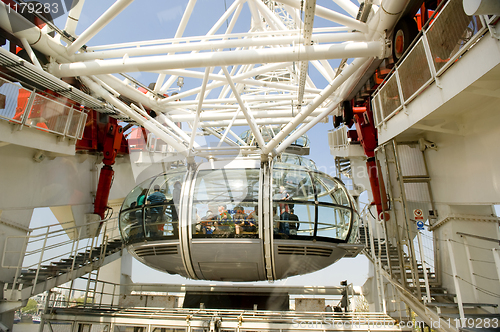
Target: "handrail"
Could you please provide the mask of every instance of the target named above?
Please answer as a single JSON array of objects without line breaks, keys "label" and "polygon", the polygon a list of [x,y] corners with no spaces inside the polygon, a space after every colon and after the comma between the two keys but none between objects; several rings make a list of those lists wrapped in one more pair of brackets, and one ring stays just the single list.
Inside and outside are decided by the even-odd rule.
[{"label": "handrail", "polygon": [[[68,230],[81,230],[90,226],[98,226],[101,222],[100,220],[83,225],[75,226],[68,228],[63,228],[51,231],[50,228],[63,225],[61,224],[54,224],[40,227],[29,230],[28,235],[12,236],[7,237],[7,239],[4,245],[4,254],[2,258],[2,268],[16,268],[12,266],[4,266],[5,259],[5,255],[15,253],[18,251],[9,251],[8,248],[9,239],[29,239],[28,246],[40,242],[45,241],[45,238],[50,238],[52,239],[61,236],[67,236]],[[72,243],[76,240],[69,239],[63,242],[58,242],[54,244],[44,244],[40,247],[29,251],[25,250],[25,257],[28,256],[44,252],[52,249],[59,248],[63,245]],[[33,235],[32,234],[34,230],[39,230],[42,229],[47,229],[47,232]],[[103,221],[102,222],[106,223],[113,220],[117,220],[117,216]],[[65,254],[61,254],[47,259],[45,261],[56,258]],[[27,266],[28,268],[36,264],[34,264]],[[113,230],[118,229],[117,225]]]},{"label": "handrail", "polygon": [[328,136],[329,144],[331,148],[332,149],[339,150],[339,149],[347,147],[349,144],[349,140],[347,135],[348,129],[349,128],[345,125],[341,125],[341,126],[329,131]]},{"label": "handrail", "polygon": [[[10,236],[6,238],[1,264],[3,268],[12,269],[16,269],[16,272],[12,287],[13,292],[16,288],[22,271],[36,268],[33,285],[37,284],[41,268],[48,262],[52,262],[63,257],[72,257],[73,259],[69,272],[75,271],[75,260],[78,254],[84,254],[87,262],[93,261],[96,257],[92,257],[94,248],[101,245],[101,249],[98,255],[101,260],[106,252],[107,243],[112,240],[120,238],[117,221],[117,216],[103,221],[98,221],[82,225],[65,228],[61,226],[68,223],[48,225],[30,229],[26,236]],[[102,222],[105,227],[101,227],[99,233],[87,238],[86,244],[81,245],[81,235],[87,227],[98,227]],[[10,241],[16,241],[19,243],[21,238],[24,244],[20,249],[14,250],[8,250]],[[52,243],[54,239],[63,236],[71,237],[68,233],[73,230],[77,231],[74,237],[64,241],[57,241],[57,243]],[[8,255],[19,256],[18,265],[9,265]],[[70,245],[67,252],[61,253],[61,248]],[[34,231],[38,231],[46,229],[44,233],[33,235]],[[50,229],[57,226],[62,228],[55,230]],[[112,227],[108,227],[109,222],[114,223]],[[36,247],[30,250],[30,246]],[[111,233],[111,237],[107,235]],[[31,289],[34,291],[35,287]]]},{"label": "handrail", "polygon": [[[458,38],[457,42],[463,41],[451,50],[446,46],[453,45],[451,41],[444,46],[435,38],[440,38],[442,34],[432,37],[433,27],[447,19],[446,15],[464,16],[462,5],[457,4],[459,0],[451,0],[446,3],[433,20],[429,20],[427,25],[420,31],[421,38],[417,39],[385,78],[372,95],[372,103],[376,125],[379,129],[391,118],[402,110],[427,87],[434,82],[439,85],[439,77],[469,49],[482,37],[488,28],[483,17],[473,16],[469,23],[474,25],[473,35],[465,40],[460,36],[450,36]],[[413,69],[416,63],[421,65],[421,70]],[[403,80],[404,73],[412,77]],[[457,32],[450,26],[445,24],[453,32]],[[467,25],[463,32],[471,30]],[[444,56],[444,59],[439,56]]]},{"label": "handrail", "polygon": [[500,246],[500,240],[492,238],[481,236],[476,235],[472,234],[469,234],[461,232],[456,232],[457,235],[466,236],[475,238],[487,241],[494,242],[498,243]]},{"label": "handrail", "polygon": [[24,88],[4,78],[0,78],[0,92],[6,97],[6,106],[0,110],[0,119],[6,120],[17,125],[31,127],[44,132],[50,133],[77,140],[82,138],[87,117],[86,113],[76,108],[53,96],[45,96],[36,92]]}]

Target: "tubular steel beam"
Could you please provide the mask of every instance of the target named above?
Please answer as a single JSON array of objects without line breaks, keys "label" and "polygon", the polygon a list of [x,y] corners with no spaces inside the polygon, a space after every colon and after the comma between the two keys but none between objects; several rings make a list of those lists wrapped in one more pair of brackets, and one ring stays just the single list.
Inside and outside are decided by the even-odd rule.
[{"label": "tubular steel beam", "polygon": [[205,67],[210,66],[220,66],[269,63],[344,58],[374,57],[383,57],[385,47],[385,43],[381,41],[374,41],[370,42],[356,42],[344,44],[302,46],[234,51],[211,53],[185,54],[129,58],[106,60],[100,60],[62,64],[52,64],[49,68],[54,75],[61,77],[68,77],[94,75],[122,72],[158,71],[170,69]]}]

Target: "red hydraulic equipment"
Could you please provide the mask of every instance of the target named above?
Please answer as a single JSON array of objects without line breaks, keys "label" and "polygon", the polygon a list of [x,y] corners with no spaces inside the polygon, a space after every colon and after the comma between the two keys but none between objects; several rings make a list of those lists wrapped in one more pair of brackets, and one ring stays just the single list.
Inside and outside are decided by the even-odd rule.
[{"label": "red hydraulic equipment", "polygon": [[102,132],[104,134],[101,140],[102,146],[102,150],[104,157],[103,161],[104,165],[101,170],[94,205],[94,213],[99,215],[103,219],[105,218],[105,214],[107,207],[108,199],[114,174],[112,166],[115,162],[117,154],[121,146],[123,135],[123,131],[121,126],[119,126],[116,119],[109,117],[109,120]]},{"label": "red hydraulic equipment", "polygon": [[384,183],[379,178],[380,168],[377,164],[375,157],[375,150],[378,144],[377,133],[374,123],[373,115],[370,109],[370,101],[368,98],[361,107],[353,107],[353,101],[345,101],[343,105],[344,107],[344,112],[343,116],[348,126],[352,126],[353,121],[356,127],[356,133],[359,141],[364,150],[367,160],[366,165],[372,191],[373,199],[373,205],[376,205],[377,209],[378,218],[388,220],[389,218],[389,214],[384,212],[388,209]]}]

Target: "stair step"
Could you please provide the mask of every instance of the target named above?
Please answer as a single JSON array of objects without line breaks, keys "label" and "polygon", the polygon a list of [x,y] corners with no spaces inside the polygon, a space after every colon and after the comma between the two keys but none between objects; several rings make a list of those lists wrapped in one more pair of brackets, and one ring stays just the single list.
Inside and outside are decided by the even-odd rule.
[{"label": "stair step", "polygon": [[[465,307],[494,307],[494,308],[498,307],[498,304],[492,303],[463,303],[462,306]],[[450,303],[436,302],[432,302],[430,303],[426,303],[426,306],[435,307],[458,307],[458,303]]]},{"label": "stair step", "polygon": [[452,298],[456,297],[456,294],[446,293],[433,293],[431,289],[431,291],[430,296],[433,297],[448,297]]},{"label": "stair step", "polygon": [[62,261],[58,262],[53,262],[51,263],[60,268],[68,267],[71,267],[72,263],[72,261],[67,262],[67,261]]}]

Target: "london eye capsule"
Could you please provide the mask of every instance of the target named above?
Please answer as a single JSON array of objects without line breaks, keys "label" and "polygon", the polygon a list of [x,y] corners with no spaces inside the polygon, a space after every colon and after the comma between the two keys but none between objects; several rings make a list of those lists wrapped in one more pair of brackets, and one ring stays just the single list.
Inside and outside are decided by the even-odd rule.
[{"label": "london eye capsule", "polygon": [[269,163],[261,163],[260,158],[244,157],[226,161],[210,161],[170,170],[147,180],[135,187],[124,200],[120,213],[120,229],[123,240],[132,254],[145,264],[159,270],[193,279],[228,281],[246,281],[275,280],[316,271],[328,266],[352,252],[353,247],[357,248],[358,216],[352,198],[341,181],[318,171],[312,161],[298,155],[282,154]]}]

